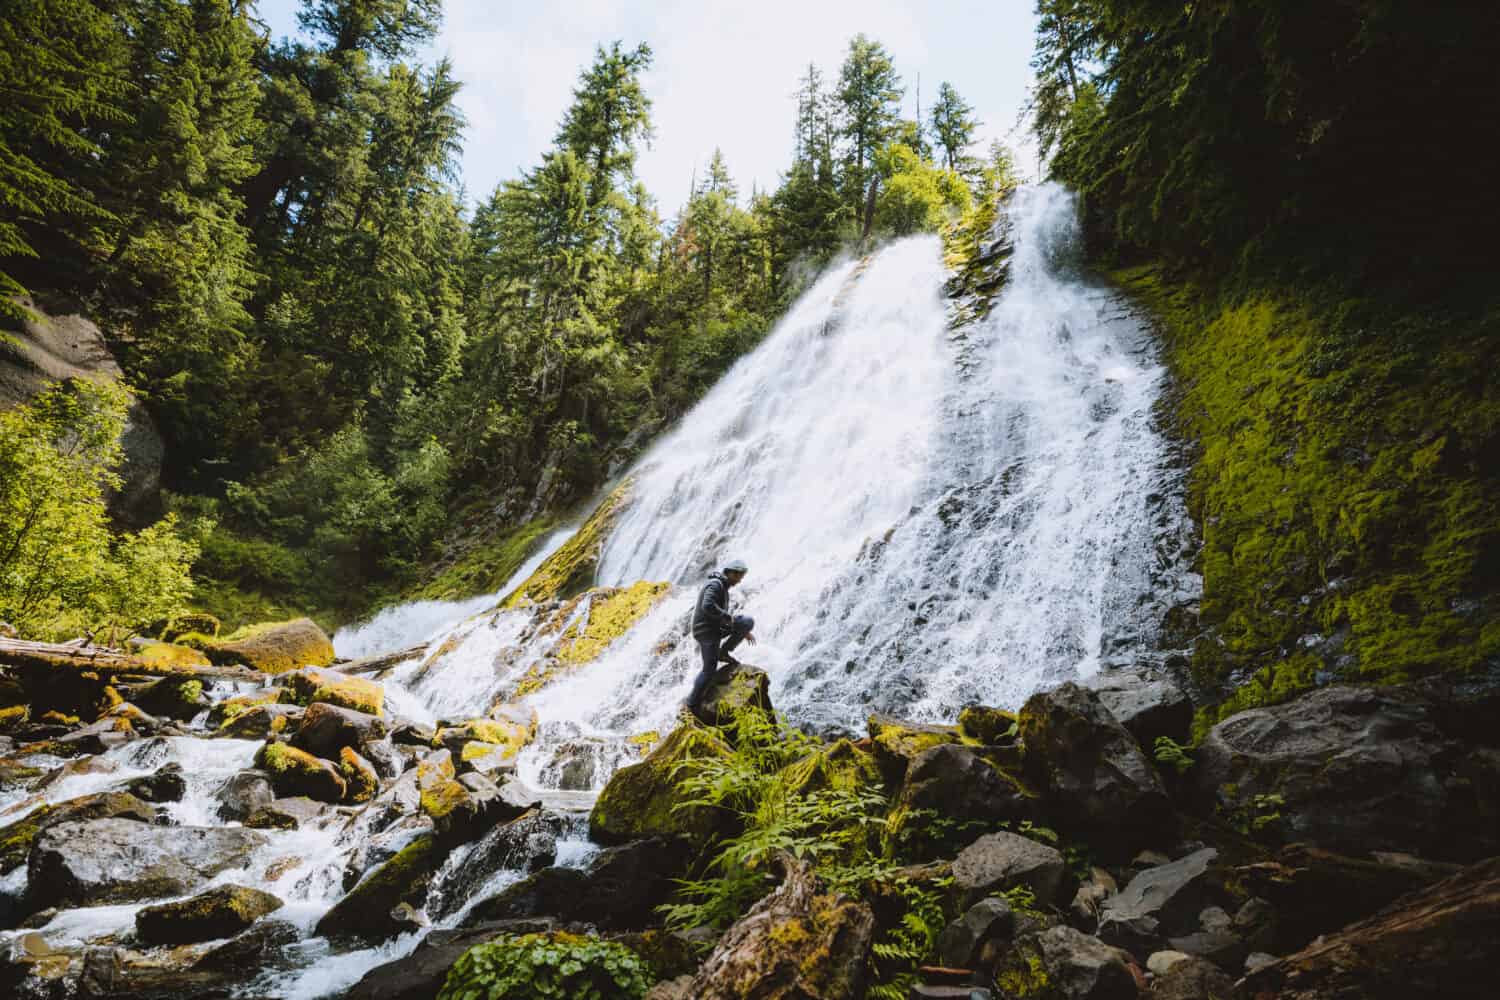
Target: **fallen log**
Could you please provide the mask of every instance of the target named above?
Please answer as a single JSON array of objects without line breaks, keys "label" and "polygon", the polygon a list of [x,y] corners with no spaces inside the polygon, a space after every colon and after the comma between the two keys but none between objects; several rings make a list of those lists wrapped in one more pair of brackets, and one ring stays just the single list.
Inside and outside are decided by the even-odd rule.
[{"label": "fallen log", "polygon": [[334,663],[333,668],[347,674],[375,673],[395,666],[401,663],[421,656],[426,651],[426,644],[420,644],[400,650]]},{"label": "fallen log", "polygon": [[0,637],[0,665],[11,667],[25,675],[46,672],[66,671],[78,675],[90,673],[102,678],[125,674],[157,677],[170,676],[188,676],[206,679],[222,679],[260,683],[265,681],[267,675],[241,665],[184,664],[152,662],[140,656],[101,646],[48,643]]}]

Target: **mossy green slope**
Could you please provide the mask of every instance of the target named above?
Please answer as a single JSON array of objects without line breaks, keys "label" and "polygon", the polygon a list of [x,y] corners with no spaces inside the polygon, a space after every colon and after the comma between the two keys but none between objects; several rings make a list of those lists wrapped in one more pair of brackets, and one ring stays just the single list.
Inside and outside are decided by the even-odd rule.
[{"label": "mossy green slope", "polygon": [[1189,487],[1189,509],[1202,530],[1202,623],[1209,630],[1194,654],[1194,676],[1222,706],[1199,716],[1197,731],[1221,717],[1334,679],[1399,681],[1422,675],[1465,672],[1500,655],[1500,615],[1496,615],[1500,547],[1500,308],[1448,306],[1433,312],[1325,296],[1218,290],[1172,278],[1157,266],[1115,271],[1114,280],[1158,319],[1174,381],[1177,429],[1197,450]]}]

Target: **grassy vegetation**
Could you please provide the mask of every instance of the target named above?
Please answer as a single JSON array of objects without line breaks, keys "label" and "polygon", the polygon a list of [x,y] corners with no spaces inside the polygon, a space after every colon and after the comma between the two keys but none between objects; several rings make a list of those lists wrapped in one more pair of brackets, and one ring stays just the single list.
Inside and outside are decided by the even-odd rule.
[{"label": "grassy vegetation", "polygon": [[1189,489],[1189,510],[1202,528],[1203,626],[1193,661],[1193,676],[1220,705],[1199,714],[1197,732],[1235,711],[1283,699],[1316,684],[1339,679],[1396,682],[1423,675],[1467,672],[1500,656],[1500,463],[1499,307],[1491,296],[1445,297],[1441,309],[1409,301],[1207,286],[1147,265],[1112,272],[1116,283],[1158,318],[1174,380],[1176,429],[1197,449]]}]

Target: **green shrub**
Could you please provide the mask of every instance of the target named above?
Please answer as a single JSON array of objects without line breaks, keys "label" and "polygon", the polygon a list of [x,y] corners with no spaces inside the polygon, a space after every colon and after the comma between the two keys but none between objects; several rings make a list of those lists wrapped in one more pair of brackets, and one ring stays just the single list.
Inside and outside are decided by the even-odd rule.
[{"label": "green shrub", "polygon": [[653,978],[646,962],[625,946],[593,937],[559,933],[541,933],[518,936],[505,936],[469,948],[451,968],[437,1000],[634,1000],[645,995]]},{"label": "green shrub", "polygon": [[87,631],[108,632],[110,638],[121,641],[151,622],[181,614],[192,591],[190,568],[199,551],[196,543],[179,535],[172,515],[134,534],[112,532],[105,503],[108,492],[119,487],[120,439],[130,398],[127,390],[117,384],[77,380],[50,385],[26,404],[0,413],[0,616],[28,635],[52,639]]}]

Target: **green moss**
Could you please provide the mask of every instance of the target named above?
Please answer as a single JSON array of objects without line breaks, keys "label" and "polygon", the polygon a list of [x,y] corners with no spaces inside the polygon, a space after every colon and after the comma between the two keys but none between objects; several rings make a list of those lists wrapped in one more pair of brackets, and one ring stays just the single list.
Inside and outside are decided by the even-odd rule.
[{"label": "green moss", "polygon": [[0,731],[5,731],[21,725],[27,722],[29,717],[29,707],[25,705],[14,705],[0,709]]},{"label": "green moss", "polygon": [[996,976],[996,984],[1003,995],[1021,1000],[1025,998],[1050,998],[1053,994],[1051,983],[1041,958],[1033,953],[1023,956],[1015,956]]},{"label": "green moss", "polygon": [[672,732],[645,760],[618,770],[601,792],[590,815],[590,831],[596,840],[618,842],[652,836],[677,837],[701,844],[720,831],[727,817],[718,809],[684,805],[686,798],[679,785],[694,770],[692,762],[712,756],[728,759],[733,751],[715,730],[685,722]]},{"label": "green moss", "polygon": [[382,684],[360,677],[347,675],[335,670],[314,668],[305,668],[284,674],[277,678],[276,684],[285,686],[290,692],[292,702],[303,706],[321,702],[378,716],[383,716],[384,688]]},{"label": "green moss", "polygon": [[390,914],[401,902],[420,907],[425,897],[428,884],[445,856],[434,835],[428,834],[419,837],[365,878],[321,918],[315,928],[315,934],[332,938],[357,938],[367,941],[375,941],[392,936],[401,928]]},{"label": "green moss", "polygon": [[339,770],[346,783],[345,800],[352,803],[361,803],[369,801],[379,793],[379,778],[372,765],[350,747],[346,746],[340,749]]},{"label": "green moss", "polygon": [[524,698],[596,659],[611,644],[626,633],[670,591],[670,584],[642,581],[625,588],[596,588],[576,596],[548,614],[538,628],[540,634],[560,633],[551,655],[534,663],[523,673],[509,693],[511,698]]},{"label": "green moss", "polygon": [[163,642],[154,642],[143,646],[137,654],[148,664],[159,668],[186,669],[211,665],[208,657],[198,649],[189,646]]},{"label": "green moss", "polygon": [[304,666],[323,667],[333,662],[335,655],[331,640],[316,623],[305,617],[288,621],[258,623],[242,627],[224,638],[207,641],[202,648],[208,659],[215,663],[241,663],[268,674],[281,674]]},{"label": "green moss", "polygon": [[476,740],[465,743],[462,747],[460,754],[460,760],[466,762],[477,760],[498,752],[504,752],[505,759],[513,757],[516,751],[495,743],[482,742]]},{"label": "green moss", "polygon": [[220,727],[232,721],[251,709],[261,705],[280,703],[284,694],[291,694],[282,687],[269,687],[249,694],[237,695],[216,704],[210,709],[209,724],[215,727]]},{"label": "green moss", "polygon": [[509,608],[520,607],[575,595],[591,586],[599,558],[610,531],[628,499],[631,484],[628,479],[607,496],[574,535],[542,563],[533,574],[505,599],[503,606]]},{"label": "green moss", "polygon": [[400,601],[424,599],[443,600],[458,600],[495,591],[519,570],[545,536],[560,527],[560,519],[555,515],[546,515],[532,519],[509,531],[495,531],[501,523],[492,515],[493,499],[485,498],[470,509],[458,512],[458,520],[474,519],[483,522],[476,531],[455,541],[450,555],[420,586],[401,594]]},{"label": "green moss", "polygon": [[255,765],[268,772],[273,786],[279,795],[286,796],[304,795],[322,802],[338,802],[345,797],[348,786],[332,764],[302,750],[281,742],[268,742],[257,752]]},{"label": "green moss", "polygon": [[1221,290],[1172,279],[1156,266],[1115,271],[1116,282],[1158,317],[1175,386],[1173,402],[1178,433],[1197,449],[1188,492],[1189,510],[1202,531],[1202,622],[1208,633],[1193,653],[1194,678],[1225,701],[1197,721],[1198,734],[1227,713],[1284,699],[1313,685],[1335,679],[1392,682],[1443,672],[1464,673],[1500,655],[1496,566],[1500,561],[1500,470],[1492,458],[1500,444],[1500,309],[1490,304],[1425,310],[1310,291]]},{"label": "green moss", "polygon": [[958,723],[959,732],[966,743],[982,745],[991,745],[999,743],[1012,733],[1017,720],[1016,713],[997,708],[975,705],[963,708],[959,714]]}]

